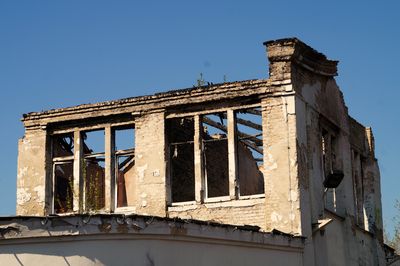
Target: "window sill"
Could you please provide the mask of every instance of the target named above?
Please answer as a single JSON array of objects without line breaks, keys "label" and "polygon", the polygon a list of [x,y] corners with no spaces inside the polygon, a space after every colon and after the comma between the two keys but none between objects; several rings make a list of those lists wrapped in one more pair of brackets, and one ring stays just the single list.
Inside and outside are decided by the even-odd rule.
[{"label": "window sill", "polygon": [[65,213],[54,213],[49,216],[70,216],[78,214],[78,212],[67,212]]},{"label": "window sill", "polygon": [[168,207],[168,212],[179,212],[193,210],[201,208],[209,208],[207,209],[226,207],[250,207],[261,204],[265,203],[265,195],[253,195],[251,196],[246,196],[249,198],[243,198],[232,200],[228,197],[222,197],[226,199],[223,201],[220,199],[217,201],[201,203],[197,203],[193,201],[191,202],[174,203]]},{"label": "window sill", "polygon": [[251,199],[265,198],[265,194],[257,194],[253,195],[249,195],[239,196],[239,198],[240,200]]},{"label": "window sill", "polygon": [[229,201],[233,200],[229,197],[231,196],[222,196],[220,197],[214,197],[206,198],[204,201],[204,203],[208,203],[221,202]]},{"label": "window sill", "polygon": [[132,213],[136,213],[136,207],[132,206],[129,206],[125,207],[119,207],[115,208],[114,213],[117,214],[123,214]]},{"label": "window sill", "polygon": [[171,205],[172,207],[177,206],[183,206],[192,205],[196,205],[196,201],[188,201],[184,202],[179,202],[171,203]]}]

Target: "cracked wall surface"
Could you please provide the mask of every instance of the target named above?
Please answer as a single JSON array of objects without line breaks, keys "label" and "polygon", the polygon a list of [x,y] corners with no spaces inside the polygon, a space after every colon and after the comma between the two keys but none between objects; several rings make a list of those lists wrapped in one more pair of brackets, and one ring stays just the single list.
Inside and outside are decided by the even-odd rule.
[{"label": "cracked wall surface", "polygon": [[[337,74],[337,61],[332,61],[297,39],[282,39],[265,43],[269,62],[269,79],[232,82],[171,91],[152,95],[26,114],[22,119],[26,130],[24,138],[20,140],[19,147],[17,193],[17,215],[38,215],[53,214],[53,160],[49,146],[51,136],[64,133],[73,134],[75,139],[74,170],[74,209],[69,215],[85,215],[84,176],[81,168],[83,131],[105,129],[104,174],[105,206],[93,213],[121,213],[203,220],[240,225],[258,226],[265,232],[277,231],[305,237],[303,265],[337,265],[331,262],[338,256],[349,265],[384,265],[382,230],[382,214],[379,167],[374,152],[374,139],[371,129],[362,125],[350,116],[342,94],[334,79]],[[117,185],[114,170],[113,129],[128,126],[135,128],[134,164],[130,173],[129,206],[120,209],[115,205]],[[258,115],[261,120],[262,136],[254,142],[238,143],[238,111],[259,108]],[[183,133],[191,135],[184,143],[191,146],[179,155],[179,161],[187,164],[179,169],[180,179],[173,179],[172,162],[178,155],[178,149],[169,142],[183,117],[190,122]],[[255,195],[241,195],[240,187],[245,182],[264,184],[264,189],[253,189]],[[207,181],[222,187],[217,197],[208,196]],[[219,137],[224,140],[208,149],[212,156],[206,152],[206,141],[213,138],[216,144]],[[261,153],[262,163],[258,164],[252,156],[252,149]],[[222,157],[225,165],[219,168],[209,166]],[[206,134],[205,127],[223,130],[218,134]],[[216,180],[206,179],[211,170],[218,175]],[[247,171],[251,169],[257,176],[240,177]],[[326,184],[336,178],[338,183],[332,188]],[[168,126],[167,119],[175,119],[175,127]],[[215,121],[204,120],[210,115],[217,115]],[[243,123],[254,127],[254,122],[241,119]],[[190,180],[185,180],[185,170],[191,172]],[[180,197],[173,194],[184,192],[185,196]],[[239,169],[240,162],[248,167]],[[243,139],[254,137],[242,134]]]},{"label": "cracked wall surface", "polygon": [[45,211],[46,175],[46,138],[47,140],[46,131],[38,129],[40,130],[27,131],[25,135],[19,142],[18,168],[17,175],[17,202],[16,211],[18,215],[43,215]]},{"label": "cracked wall surface", "polygon": [[46,217],[15,218],[11,221],[0,221],[0,264],[6,265],[128,265],[133,263],[137,265],[259,265],[267,261],[275,265],[302,265],[301,261],[303,241],[302,237],[297,237],[261,232],[254,229],[214,223],[210,224],[193,220],[169,219],[151,216],[93,215],[94,216]]}]

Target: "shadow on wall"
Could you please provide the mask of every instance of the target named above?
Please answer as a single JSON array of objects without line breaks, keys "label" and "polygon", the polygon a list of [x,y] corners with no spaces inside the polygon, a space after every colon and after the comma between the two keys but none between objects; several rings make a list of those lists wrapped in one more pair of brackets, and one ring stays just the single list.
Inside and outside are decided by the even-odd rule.
[{"label": "shadow on wall", "polygon": [[[141,265],[145,266],[164,265],[229,265],[233,266],[246,265],[261,265],[266,262],[271,263],[271,265],[301,265],[302,257],[301,252],[291,252],[254,247],[250,248],[245,246],[216,244],[211,242],[207,243],[182,241],[172,241],[156,239],[107,239],[85,240],[73,238],[69,238],[70,241],[53,241],[45,243],[32,243],[11,245],[6,245],[0,249],[0,264],[3,265],[81,265]],[[248,257],[252,257],[250,262]]]}]

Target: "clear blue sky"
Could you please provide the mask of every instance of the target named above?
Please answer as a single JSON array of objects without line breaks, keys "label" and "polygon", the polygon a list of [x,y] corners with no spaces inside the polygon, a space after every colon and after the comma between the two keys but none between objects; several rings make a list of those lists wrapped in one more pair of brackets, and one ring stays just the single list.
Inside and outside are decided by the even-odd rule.
[{"label": "clear blue sky", "polygon": [[384,220],[391,227],[391,217],[396,213],[393,207],[395,198],[400,198],[399,160],[400,140],[399,112],[400,108],[400,45],[400,2],[396,0],[378,1],[268,1],[119,1],[87,0],[30,1],[0,0],[0,89],[1,93],[0,116],[1,125],[0,136],[0,215],[15,215],[15,207],[17,156],[17,141],[23,134],[23,127],[19,120],[24,113],[153,93],[178,88],[191,87],[202,72],[205,79],[215,83],[223,81],[224,74],[229,81],[268,77],[268,68],[263,41],[286,37],[297,37],[326,55],[331,59],[340,60],[338,82],[344,94],[350,114],[364,124],[373,127],[376,139],[376,152],[381,167]]}]

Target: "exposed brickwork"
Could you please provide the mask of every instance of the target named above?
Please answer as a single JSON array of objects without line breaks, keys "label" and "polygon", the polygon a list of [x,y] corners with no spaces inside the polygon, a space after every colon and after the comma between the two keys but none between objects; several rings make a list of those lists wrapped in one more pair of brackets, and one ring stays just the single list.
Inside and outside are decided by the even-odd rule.
[{"label": "exposed brickwork", "polygon": [[46,130],[34,130],[32,131],[27,131],[24,137],[19,142],[18,168],[17,189],[17,202],[16,211],[17,215],[45,215],[46,174]]},{"label": "exposed brickwork", "polygon": [[265,110],[265,114],[263,117],[263,130],[265,134],[264,148],[265,174],[266,214],[266,228],[270,230],[277,229],[287,232],[300,233],[301,231],[300,226],[299,197],[297,173],[297,161],[292,159],[296,157],[296,123],[294,111],[294,96],[287,97],[277,97],[264,99],[262,105]]},{"label": "exposed brickwork", "polygon": [[242,200],[248,202],[246,206],[239,206],[244,205],[239,202],[225,203],[211,203],[194,206],[170,207],[171,211],[168,211],[169,217],[179,217],[185,219],[195,219],[215,221],[221,223],[237,225],[255,225],[260,227],[265,230],[264,222],[265,210],[264,199],[257,200]]},{"label": "exposed brickwork", "polygon": [[154,113],[140,117],[135,120],[136,133],[135,140],[136,153],[135,158],[135,168],[137,179],[137,184],[135,193],[136,199],[136,211],[141,214],[165,216],[166,205],[166,178],[165,147],[164,124],[164,113]]},{"label": "exposed brickwork", "polygon": [[[156,94],[152,96],[139,97],[26,114],[23,119],[26,132],[19,145],[17,193],[17,215],[42,215],[52,213],[52,175],[53,159],[49,147],[49,137],[56,132],[73,133],[75,147],[80,149],[71,156],[74,164],[74,214],[86,213],[85,208],[80,207],[85,203],[84,190],[85,177],[82,172],[82,150],[91,150],[82,144],[86,130],[106,129],[105,166],[98,169],[105,173],[106,207],[95,211],[109,213],[114,211],[154,216],[194,219],[239,225],[255,225],[266,231],[277,230],[306,237],[303,265],[328,265],[329,259],[340,257],[341,261],[361,262],[367,265],[382,265],[382,216],[379,167],[375,158],[373,132],[350,117],[342,94],[334,79],[337,74],[337,61],[330,60],[297,39],[285,39],[266,43],[270,67],[270,78],[266,80],[254,80],[219,84]],[[173,202],[171,198],[171,156],[179,156],[170,152],[165,132],[166,117],[173,118],[192,117],[195,123],[193,140],[173,144],[193,145],[193,156],[180,155],[183,162],[189,156],[193,181],[185,182],[184,166],[180,173],[181,183],[195,186],[190,191],[192,202]],[[134,158],[128,193],[133,203],[125,209],[115,208],[115,173],[113,139],[113,128],[121,128],[135,124],[135,141]],[[205,158],[203,116],[216,113],[214,127],[223,132],[212,136],[215,142],[220,138],[225,138],[224,151],[218,153],[219,148],[216,144],[206,151],[214,153],[207,160],[218,161],[219,157],[224,157],[226,165],[223,169],[214,166],[218,173],[210,179],[216,184],[224,178],[229,187],[217,201],[211,203],[207,196],[207,167]],[[240,198],[240,181],[244,182],[243,173],[238,173],[238,163],[245,158],[248,165],[264,174],[264,195],[252,195],[250,200]],[[259,136],[246,135],[243,146],[238,147],[236,136],[241,134],[237,128],[235,113],[261,106],[262,124],[255,127],[253,121],[244,121],[247,126],[253,124],[253,129],[262,126],[262,151]],[[252,157],[250,148],[263,155],[263,162]],[[325,184],[333,177],[340,181],[333,188]],[[354,152],[359,153],[359,165],[354,163]],[[368,242],[368,252],[360,243],[359,239]],[[362,237],[354,237],[356,229],[362,231]],[[354,255],[348,250],[359,250]],[[245,170],[247,176],[251,171]]]}]

